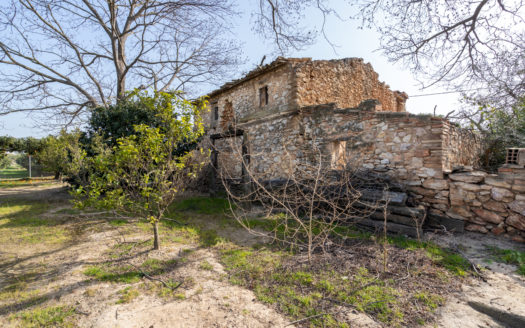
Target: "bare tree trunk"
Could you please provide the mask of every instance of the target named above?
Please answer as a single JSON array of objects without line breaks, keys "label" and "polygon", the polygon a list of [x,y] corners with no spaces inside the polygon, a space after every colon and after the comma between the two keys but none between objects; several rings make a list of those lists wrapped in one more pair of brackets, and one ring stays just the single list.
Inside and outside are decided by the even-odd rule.
[{"label": "bare tree trunk", "polygon": [[154,240],[154,244],[153,248],[154,250],[158,250],[160,248],[159,239],[158,225],[158,221],[155,221],[153,224]]}]

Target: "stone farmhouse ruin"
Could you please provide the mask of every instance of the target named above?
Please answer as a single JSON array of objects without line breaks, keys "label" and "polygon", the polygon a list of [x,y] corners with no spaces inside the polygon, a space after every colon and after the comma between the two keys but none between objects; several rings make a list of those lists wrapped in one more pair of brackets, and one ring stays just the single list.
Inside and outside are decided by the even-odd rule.
[{"label": "stone farmhouse ruin", "polygon": [[504,234],[516,240],[525,241],[525,162],[511,161],[495,175],[475,170],[481,147],[479,138],[470,131],[462,129],[444,118],[411,114],[405,111],[406,93],[390,90],[389,86],[380,81],[372,66],[361,59],[351,58],[336,60],[312,60],[308,58],[279,58],[273,62],[252,71],[242,78],[226,84],[209,94],[209,113],[205,118],[207,140],[212,150],[211,161],[216,170],[212,177],[212,183],[217,183],[217,173],[222,172],[235,179],[245,179],[247,168],[271,180],[287,174],[297,166],[315,159],[311,151],[316,148],[328,158],[327,170],[350,164],[394,177],[404,185],[412,198],[425,207],[427,221],[459,231],[464,229],[483,233]]}]

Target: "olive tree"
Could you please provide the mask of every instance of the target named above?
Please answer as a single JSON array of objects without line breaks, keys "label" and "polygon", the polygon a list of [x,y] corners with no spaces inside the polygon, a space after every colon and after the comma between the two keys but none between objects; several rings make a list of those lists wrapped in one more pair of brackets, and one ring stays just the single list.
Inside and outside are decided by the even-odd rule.
[{"label": "olive tree", "polygon": [[152,224],[154,239],[154,249],[159,249],[160,245],[158,225],[175,197],[183,192],[189,181],[195,177],[204,163],[202,151],[196,150],[180,152],[181,143],[191,142],[198,139],[204,132],[200,114],[206,107],[205,101],[191,102],[182,98],[176,93],[157,92],[152,96],[136,93],[132,96],[162,122],[163,128],[141,124],[134,126],[134,134],[120,138],[112,149],[100,152],[91,158],[79,155],[78,160],[91,167],[94,174],[90,174],[86,182],[74,191],[77,206],[92,206],[120,211],[147,220]]}]

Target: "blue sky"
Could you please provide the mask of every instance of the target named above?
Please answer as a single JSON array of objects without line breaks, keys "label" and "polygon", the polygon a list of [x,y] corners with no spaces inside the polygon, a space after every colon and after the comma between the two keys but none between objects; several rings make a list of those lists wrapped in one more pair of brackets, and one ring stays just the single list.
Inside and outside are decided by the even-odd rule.
[{"label": "blue sky", "polygon": [[[437,87],[421,90],[421,85],[408,70],[401,65],[388,62],[379,50],[379,36],[375,31],[359,29],[359,22],[348,20],[342,21],[332,16],[326,23],[326,33],[332,43],[339,46],[334,50],[326,40],[320,37],[317,43],[300,51],[293,51],[286,55],[292,57],[311,57],[315,59],[329,59],[351,57],[360,57],[371,64],[379,75],[379,79],[387,83],[392,89],[406,92],[409,96],[407,103],[407,110],[412,113],[432,113],[435,106],[437,114],[444,114],[459,107],[459,94],[455,93],[418,97],[410,97],[415,95],[439,93],[447,90],[443,87]],[[244,2],[239,9],[245,13],[237,20],[235,28],[232,32],[232,36],[238,38],[243,44],[243,55],[247,59],[246,64],[239,67],[235,76],[240,77],[245,72],[255,67],[260,61],[263,55],[267,55],[266,64],[276,56],[273,46],[255,35],[250,26],[251,18],[249,14],[251,2]],[[19,113],[0,117],[0,135],[11,135],[17,137],[41,137],[51,133],[41,121],[37,122],[29,115],[25,113]],[[333,1],[332,3],[342,18],[349,18],[352,14],[350,7],[342,1]],[[304,19],[304,24],[308,26],[315,23],[319,28],[321,20],[320,14],[314,11],[309,11]],[[208,86],[203,91],[210,91]]]}]

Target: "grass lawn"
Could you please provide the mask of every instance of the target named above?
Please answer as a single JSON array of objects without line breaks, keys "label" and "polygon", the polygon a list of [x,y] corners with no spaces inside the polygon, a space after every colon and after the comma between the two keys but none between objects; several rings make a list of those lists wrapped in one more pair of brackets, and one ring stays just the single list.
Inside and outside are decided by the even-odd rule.
[{"label": "grass lawn", "polygon": [[16,179],[27,178],[28,176],[28,172],[26,169],[22,168],[7,168],[5,169],[1,169],[0,172],[0,180],[5,179]]}]

